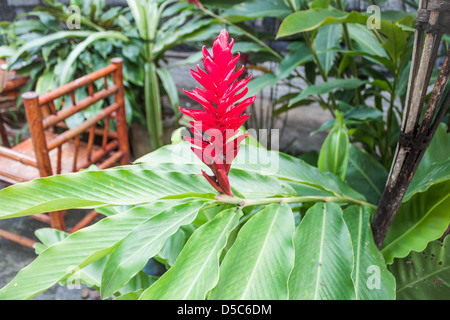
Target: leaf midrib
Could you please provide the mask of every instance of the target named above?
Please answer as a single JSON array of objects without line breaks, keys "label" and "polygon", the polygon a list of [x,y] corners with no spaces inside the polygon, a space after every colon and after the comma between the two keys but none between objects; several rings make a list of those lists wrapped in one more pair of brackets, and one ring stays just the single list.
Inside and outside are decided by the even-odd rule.
[{"label": "leaf midrib", "polygon": [[253,278],[258,265],[263,253],[266,246],[271,233],[281,206],[278,206],[278,207],[275,214],[274,215],[272,222],[268,231],[262,247],[254,265],[254,267],[246,284],[246,286],[242,295],[240,299],[242,300],[246,294],[250,284]]},{"label": "leaf midrib", "polygon": [[230,225],[233,221],[235,216],[235,214],[233,214],[230,220],[225,227],[220,235],[213,248],[208,255],[206,261],[202,266],[197,272],[197,275],[191,283],[192,283],[192,285],[186,293],[182,300],[185,300],[186,298],[190,293],[194,287],[195,284],[199,278],[204,268],[206,267],[207,263],[215,251],[214,249],[216,248],[221,241],[224,234],[226,234],[228,229]]},{"label": "leaf midrib", "polygon": [[318,300],[318,296],[320,281],[320,277],[322,268],[321,263],[323,255],[323,248],[325,232],[326,218],[326,204],[324,204],[323,209],[322,229],[320,245],[317,273],[316,280],[316,284],[314,296],[314,300]]}]

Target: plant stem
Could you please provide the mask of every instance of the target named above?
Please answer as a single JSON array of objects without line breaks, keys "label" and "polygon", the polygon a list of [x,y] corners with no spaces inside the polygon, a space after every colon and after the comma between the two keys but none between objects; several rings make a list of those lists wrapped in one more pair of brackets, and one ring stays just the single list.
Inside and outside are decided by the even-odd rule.
[{"label": "plant stem", "polygon": [[[313,56],[313,59],[318,68],[320,74],[325,82],[327,82],[328,78],[324,71],[322,66],[319,60],[316,52],[314,48],[313,47],[311,40],[307,32],[301,33],[304,37],[305,41]],[[330,92],[329,95],[330,98],[334,109],[336,110],[338,109],[335,98],[333,92]],[[326,105],[331,114],[335,117],[335,114],[332,108],[331,109],[327,103]]]},{"label": "plant stem", "polygon": [[240,207],[244,207],[260,205],[265,205],[275,203],[294,203],[313,202],[317,202],[322,201],[326,202],[349,203],[361,205],[366,205],[373,209],[376,209],[376,206],[367,202],[351,198],[339,197],[331,197],[306,196],[275,198],[251,199],[244,199],[237,197],[232,197],[224,194],[220,194],[215,197],[217,201],[224,203],[229,204],[239,205]]},{"label": "plant stem", "polygon": [[156,67],[153,62],[147,62],[144,67],[145,67],[144,83],[145,93],[144,91],[145,98],[146,120],[147,128],[150,138],[151,146],[153,150],[155,150],[163,145],[162,138],[162,127],[161,106],[159,89],[158,80],[156,73]]},{"label": "plant stem", "polygon": [[[346,22],[341,25],[343,26],[344,40],[347,50],[351,51],[353,50],[351,42],[349,35],[348,28]],[[358,73],[355,60],[353,56],[351,56],[350,59],[350,66],[352,73],[353,77],[357,78],[358,77]],[[361,104],[362,100],[361,93],[359,88],[355,88],[356,97],[356,101],[358,105]],[[336,0],[336,3],[339,10],[344,11],[343,5],[341,0]]]}]

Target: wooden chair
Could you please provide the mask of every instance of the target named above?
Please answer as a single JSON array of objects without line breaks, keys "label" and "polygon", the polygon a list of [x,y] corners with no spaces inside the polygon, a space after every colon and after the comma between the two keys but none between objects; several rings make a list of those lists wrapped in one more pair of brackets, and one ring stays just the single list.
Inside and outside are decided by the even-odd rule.
[{"label": "wooden chair", "polygon": [[[39,177],[45,177],[57,174],[75,172],[88,167],[92,164],[97,164],[98,168],[103,169],[118,164],[124,165],[130,163],[130,158],[124,101],[124,93],[122,67],[122,58],[113,58],[109,66],[89,74],[40,96],[34,92],[27,92],[22,95],[31,137],[12,148],[0,147],[0,180],[8,184],[13,184],[32,180]],[[68,128],[66,119],[86,109],[101,100],[107,101],[110,97],[113,103],[102,109],[97,113],[74,127]],[[48,223],[51,227],[66,231],[64,220],[64,212],[53,212],[30,216],[33,218]],[[5,230],[0,229],[0,236],[29,247],[33,247],[34,241]],[[87,215],[69,231],[73,232],[88,225],[98,214],[95,210]],[[57,112],[54,101],[63,97],[71,98],[72,105],[66,105]],[[83,88],[88,91],[88,97],[76,102],[75,91]],[[94,85],[103,82],[103,89],[94,92]],[[115,120],[116,131],[109,130]],[[108,77],[112,77],[112,85],[108,85]]]}]

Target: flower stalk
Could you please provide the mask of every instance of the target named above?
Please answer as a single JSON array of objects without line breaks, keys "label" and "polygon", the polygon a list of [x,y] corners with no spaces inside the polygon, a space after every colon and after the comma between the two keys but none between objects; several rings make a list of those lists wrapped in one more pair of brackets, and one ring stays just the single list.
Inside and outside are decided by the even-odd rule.
[{"label": "flower stalk", "polygon": [[255,206],[260,205],[266,205],[274,203],[297,203],[316,202],[321,201],[326,202],[345,203],[361,205],[365,205],[373,209],[376,209],[376,206],[367,202],[351,198],[341,197],[335,197],[329,196],[325,197],[315,196],[304,196],[282,197],[267,198],[255,199],[245,199],[234,196],[230,196],[221,194],[216,196],[215,199],[219,202],[227,204],[238,205],[241,207]]}]

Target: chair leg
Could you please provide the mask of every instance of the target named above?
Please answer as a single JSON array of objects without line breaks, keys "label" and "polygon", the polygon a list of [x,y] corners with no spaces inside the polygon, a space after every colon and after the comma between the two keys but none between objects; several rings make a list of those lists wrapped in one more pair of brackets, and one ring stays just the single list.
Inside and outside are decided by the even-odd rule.
[{"label": "chair leg", "polygon": [[31,248],[33,248],[33,245],[37,242],[35,241],[30,239],[11,232],[7,231],[3,229],[0,229],[0,237],[17,243],[24,246]]},{"label": "chair leg", "polygon": [[8,136],[2,121],[0,118],[0,134],[2,141],[4,147],[10,148],[11,147],[8,140]]},{"label": "chair leg", "polygon": [[50,217],[50,224],[52,228],[58,229],[64,231],[66,231],[64,220],[64,217],[65,211],[59,211],[55,212],[51,212],[49,213]]},{"label": "chair leg", "polygon": [[87,226],[93,219],[99,215],[99,213],[95,210],[93,210],[88,214],[81,220],[71,229],[69,233],[73,233]]}]

